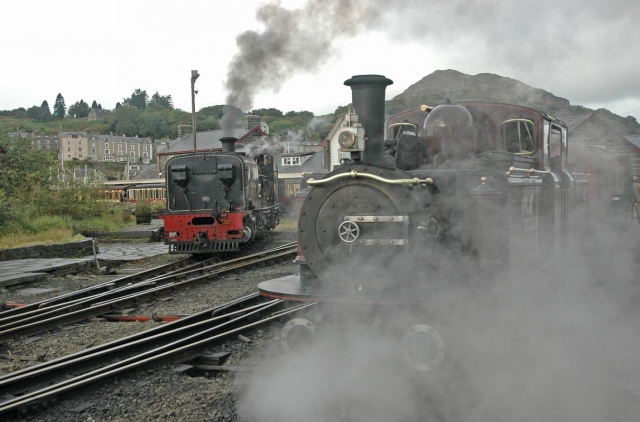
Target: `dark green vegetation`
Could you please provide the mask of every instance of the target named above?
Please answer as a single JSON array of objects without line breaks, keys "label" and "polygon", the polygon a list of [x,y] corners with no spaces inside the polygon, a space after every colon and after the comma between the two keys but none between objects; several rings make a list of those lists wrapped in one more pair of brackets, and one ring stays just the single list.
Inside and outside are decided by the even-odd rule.
[{"label": "dark green vegetation", "polygon": [[[453,70],[438,70],[420,80],[408,88],[401,94],[386,103],[386,114],[393,114],[425,104],[431,106],[443,103],[449,99],[452,103],[466,101],[487,101],[521,105],[540,110],[552,116],[574,114],[591,113],[595,111],[578,105],[571,105],[568,100],[561,98],[541,89],[534,88],[516,80],[493,74],[486,73],[475,75],[469,75]],[[597,109],[594,114],[623,135],[640,134],[640,125],[633,116],[622,117],[614,114],[606,109]]]},{"label": "dark green vegetation", "polygon": [[[178,124],[191,124],[191,113],[174,108],[171,95],[162,95],[157,92],[149,97],[145,90],[137,89],[130,96],[117,103],[111,114],[98,120],[88,121],[87,117],[92,109],[102,111],[103,107],[94,100],[91,105],[81,99],[67,108],[64,98],[60,93],[56,98],[52,114],[46,100],[39,106],[0,111],[0,133],[10,133],[18,130],[39,135],[56,135],[61,132],[82,132],[144,137],[172,140],[178,138]],[[273,108],[252,110],[248,114],[256,114],[269,124],[271,136],[308,141],[322,140],[333,124],[334,114],[317,118],[309,111],[290,111],[285,113]],[[197,131],[205,131],[219,129],[219,120],[223,114],[224,105],[202,107],[196,114]]]}]

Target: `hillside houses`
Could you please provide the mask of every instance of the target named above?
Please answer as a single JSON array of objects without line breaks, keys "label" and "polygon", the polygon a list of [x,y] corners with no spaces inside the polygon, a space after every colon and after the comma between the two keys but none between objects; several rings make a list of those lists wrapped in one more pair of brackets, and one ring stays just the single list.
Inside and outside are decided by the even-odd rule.
[{"label": "hillside houses", "polygon": [[153,144],[151,138],[143,138],[122,136],[95,134],[90,134],[86,132],[61,132],[59,138],[60,152],[64,161],[70,161],[74,159],[83,160],[88,159],[92,161],[103,162],[125,162],[134,163],[140,161],[147,164],[154,159]]}]

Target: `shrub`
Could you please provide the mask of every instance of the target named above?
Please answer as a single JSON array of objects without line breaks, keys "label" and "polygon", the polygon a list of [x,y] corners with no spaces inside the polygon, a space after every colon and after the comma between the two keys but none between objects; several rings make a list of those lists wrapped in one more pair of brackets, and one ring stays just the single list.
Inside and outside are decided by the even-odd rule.
[{"label": "shrub", "polygon": [[155,212],[161,212],[165,210],[165,205],[164,201],[153,201],[151,204],[152,211]]},{"label": "shrub", "polygon": [[152,210],[151,203],[151,201],[147,200],[138,200],[136,203],[135,210],[135,214],[138,215],[142,215],[151,214]]}]

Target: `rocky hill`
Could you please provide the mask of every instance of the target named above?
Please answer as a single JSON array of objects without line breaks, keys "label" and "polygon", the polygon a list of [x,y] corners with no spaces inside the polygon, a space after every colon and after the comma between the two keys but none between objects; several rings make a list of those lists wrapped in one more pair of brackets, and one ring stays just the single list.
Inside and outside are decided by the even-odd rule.
[{"label": "rocky hill", "polygon": [[[572,105],[567,99],[556,96],[542,89],[534,88],[514,79],[493,74],[485,73],[474,75],[469,75],[453,70],[437,70],[409,87],[402,93],[387,102],[387,113],[392,114],[422,105],[435,105],[443,103],[448,99],[452,102],[471,101],[488,101],[522,105],[543,111],[550,115],[562,115],[594,112],[595,111],[578,105]],[[640,126],[635,119],[618,116],[605,109],[597,109],[594,113],[600,118],[622,134],[640,134]]]}]

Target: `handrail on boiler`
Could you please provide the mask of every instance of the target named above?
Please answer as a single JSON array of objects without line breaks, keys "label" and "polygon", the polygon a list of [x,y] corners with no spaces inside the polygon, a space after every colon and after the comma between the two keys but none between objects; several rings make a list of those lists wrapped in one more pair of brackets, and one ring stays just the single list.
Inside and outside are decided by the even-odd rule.
[{"label": "handrail on boiler", "polygon": [[368,173],[361,173],[355,170],[349,171],[351,172],[338,174],[321,180],[309,179],[307,182],[308,185],[313,186],[329,183],[335,180],[348,177],[354,178],[361,177],[372,179],[384,183],[396,185],[402,184],[417,185],[424,184],[429,185],[433,185],[433,179],[429,178],[423,179],[416,178],[408,179],[388,179]]}]

